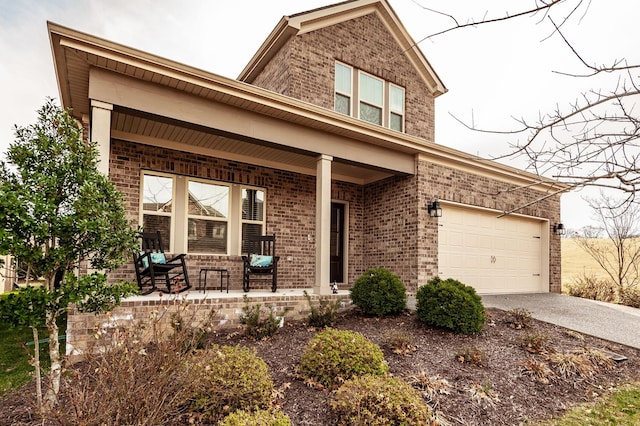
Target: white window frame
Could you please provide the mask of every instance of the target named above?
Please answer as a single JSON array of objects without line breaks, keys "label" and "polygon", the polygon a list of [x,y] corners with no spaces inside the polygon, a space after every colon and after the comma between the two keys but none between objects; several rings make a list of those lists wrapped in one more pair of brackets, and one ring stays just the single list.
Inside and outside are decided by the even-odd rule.
[{"label": "white window frame", "polygon": [[[337,95],[348,97],[349,101],[350,116],[361,120],[371,124],[378,124],[360,119],[361,102],[362,103],[381,109],[381,126],[391,129],[391,115],[394,114],[401,116],[401,130],[393,129],[395,131],[406,132],[406,88],[394,83],[388,81],[362,70],[357,69],[344,63],[339,61],[335,61],[334,72],[334,111],[343,113],[336,110],[336,104],[335,99]],[[369,101],[362,99],[360,87],[360,75],[364,75],[368,77],[382,82],[382,104],[378,105]],[[342,66],[350,70],[351,82],[351,92],[347,93],[338,89],[336,74],[335,70],[338,66]],[[402,111],[391,108],[391,93],[393,87],[401,90],[403,94],[403,98]]]},{"label": "white window frame", "polygon": [[[139,223],[141,227],[144,222],[144,218],[145,214],[149,215],[165,217],[170,217],[170,241],[166,241],[163,243],[169,245],[163,248],[167,251],[173,252],[173,248],[172,244],[175,239],[175,235],[176,195],[176,176],[171,174],[146,170],[141,173],[140,183],[139,206]],[[167,178],[172,180],[172,194],[171,196],[172,208],[170,212],[161,212],[144,210],[145,179],[145,175],[148,176]]]},{"label": "white window frame", "polygon": [[[336,110],[335,95],[338,94],[343,96],[349,98],[349,114],[346,114],[352,116],[354,111],[354,98],[353,94],[355,85],[354,84],[354,68],[337,60],[334,67],[334,112]],[[350,92],[340,91],[337,86],[337,80],[336,76],[337,74],[335,71],[339,65],[349,69],[349,74],[351,79],[350,86]]]},{"label": "white window frame", "polygon": [[[186,209],[185,214],[185,223],[184,225],[187,244],[185,251],[196,254],[223,255],[228,255],[230,251],[230,232],[231,215],[233,214],[232,205],[232,191],[231,186],[227,183],[220,182],[198,178],[189,177],[185,179],[186,191],[186,196],[185,205]],[[194,182],[209,185],[213,185],[227,188],[228,196],[228,202],[227,207],[228,217],[225,218],[192,214],[189,211],[189,182]],[[216,222],[222,222],[227,224],[227,228],[225,238],[226,239],[225,243],[226,251],[223,253],[218,253],[194,251],[188,251],[189,239],[189,219],[192,219],[202,220]]]},{"label": "white window frame", "polygon": [[[224,219],[227,223],[227,253],[191,252],[195,255],[227,256],[232,255],[241,255],[242,241],[242,223],[248,223],[261,224],[263,234],[266,230],[267,224],[266,220],[268,192],[266,188],[248,185],[244,185],[173,174],[164,172],[158,172],[151,170],[142,170],[140,178],[139,209],[139,222],[142,226],[145,213],[161,216],[170,217],[170,241],[164,241],[165,250],[171,253],[188,253],[189,225],[189,217],[200,218],[204,217],[197,215],[189,215],[188,208],[188,182],[192,181],[229,187],[229,217],[225,219],[209,217],[203,218],[220,221]],[[144,180],[147,175],[172,179],[172,212],[152,212],[144,210]],[[242,220],[242,189],[258,190],[263,192],[264,196],[262,207],[262,220]]]},{"label": "white window frame", "polygon": [[[391,118],[392,114],[400,115],[401,119],[401,130],[392,129],[401,132],[405,132],[405,121],[406,99],[406,90],[402,87],[393,83],[389,83],[389,110],[388,117],[389,123],[388,127],[391,129]],[[402,107],[402,111],[395,110],[392,106],[392,97],[391,93],[393,88],[398,89],[402,91],[403,98]]]},{"label": "white window frame", "polygon": [[[381,126],[385,126],[385,106],[387,103],[387,97],[385,93],[385,88],[386,84],[385,80],[360,70],[358,72],[358,92],[357,115],[358,118],[364,121],[360,116],[361,104],[365,104],[380,109],[380,123],[375,123],[368,121],[366,121],[373,124],[377,124]],[[381,85],[381,104],[376,104],[371,101],[362,99],[362,91],[360,86],[362,76],[378,81]]]},{"label": "white window frame", "polygon": [[[266,229],[266,214],[267,196],[267,192],[265,188],[258,187],[245,185],[241,185],[238,192],[239,194],[239,201],[238,205],[239,209],[238,213],[239,225],[238,230],[239,234],[238,238],[239,244],[238,250],[242,255],[242,237],[242,229],[244,224],[252,224],[261,225],[263,235]],[[262,220],[243,219],[242,214],[242,193],[244,189],[262,191],[263,195],[262,212]]]}]

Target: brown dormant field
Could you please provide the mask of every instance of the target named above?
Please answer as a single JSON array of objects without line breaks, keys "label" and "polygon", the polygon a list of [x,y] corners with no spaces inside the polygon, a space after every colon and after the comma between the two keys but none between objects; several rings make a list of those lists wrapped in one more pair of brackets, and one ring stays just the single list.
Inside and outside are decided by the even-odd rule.
[{"label": "brown dormant field", "polygon": [[[562,256],[562,284],[564,286],[575,281],[576,277],[586,274],[592,274],[599,278],[608,279],[608,277],[604,271],[593,259],[590,255],[576,244],[576,240],[572,238],[563,238],[561,242]],[[607,239],[599,239],[600,244],[605,244],[612,245],[611,241]]]}]

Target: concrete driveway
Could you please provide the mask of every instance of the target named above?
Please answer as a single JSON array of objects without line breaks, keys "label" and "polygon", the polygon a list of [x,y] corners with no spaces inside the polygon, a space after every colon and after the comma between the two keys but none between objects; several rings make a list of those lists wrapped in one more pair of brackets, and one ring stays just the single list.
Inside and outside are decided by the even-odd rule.
[{"label": "concrete driveway", "polygon": [[510,310],[516,308],[524,308],[530,311],[535,319],[555,324],[585,334],[594,336],[636,348],[640,349],[640,309],[633,308],[553,293],[531,294],[485,295],[481,296],[485,307],[491,307],[503,310]]}]

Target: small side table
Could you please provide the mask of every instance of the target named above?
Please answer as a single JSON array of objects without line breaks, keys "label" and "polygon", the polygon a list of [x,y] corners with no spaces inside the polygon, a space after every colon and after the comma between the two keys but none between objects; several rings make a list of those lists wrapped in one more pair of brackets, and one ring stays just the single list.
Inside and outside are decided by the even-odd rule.
[{"label": "small side table", "polygon": [[229,291],[229,279],[230,275],[228,269],[218,268],[201,268],[199,274],[198,290],[206,291],[206,287],[207,273],[210,272],[218,272],[220,279],[220,291],[223,292],[223,281],[226,277],[226,288],[227,294]]}]

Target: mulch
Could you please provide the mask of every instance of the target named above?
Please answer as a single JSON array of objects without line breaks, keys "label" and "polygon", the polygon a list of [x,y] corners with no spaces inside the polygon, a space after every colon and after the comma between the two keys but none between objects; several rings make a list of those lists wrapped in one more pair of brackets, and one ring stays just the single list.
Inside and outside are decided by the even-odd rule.
[{"label": "mulch", "polygon": [[[411,383],[427,378],[447,384],[442,393],[434,392],[424,397],[435,411],[451,425],[516,425],[529,421],[548,419],[560,416],[567,408],[583,402],[592,401],[623,384],[640,380],[640,350],[572,332],[560,327],[532,319],[526,327],[519,329],[512,326],[510,313],[488,308],[488,320],[481,334],[471,336],[459,335],[420,324],[412,313],[382,318],[363,317],[354,309],[340,315],[334,328],[356,330],[382,347],[392,374]],[[210,337],[210,343],[225,344],[240,344],[253,347],[268,365],[279,395],[276,403],[291,418],[293,425],[334,425],[330,405],[334,391],[321,388],[301,379],[296,372],[296,366],[307,343],[318,330],[301,321],[285,321],[284,327],[274,336],[258,341],[243,336],[241,330],[221,331]],[[547,384],[536,381],[526,374],[522,364],[528,359],[544,361],[544,355],[527,352],[519,341],[533,334],[548,338],[547,351],[566,352],[586,348],[607,350],[625,356],[627,360],[616,363],[611,369],[599,368],[593,375],[564,377],[558,373]],[[0,425],[43,425],[42,421],[32,414],[32,384],[25,388],[5,396],[0,402]],[[483,354],[481,365],[461,361],[460,353],[475,353]],[[388,344],[409,336],[410,345],[404,350],[396,350]]]}]

